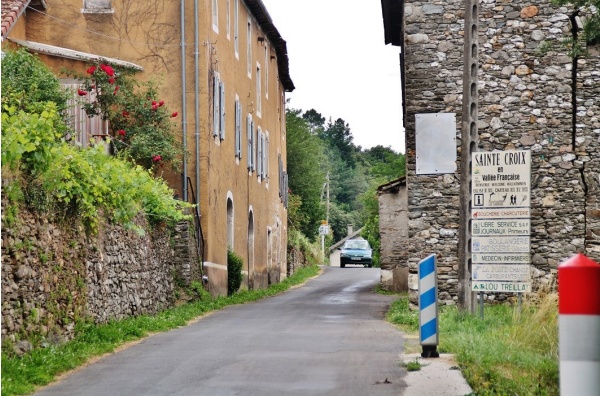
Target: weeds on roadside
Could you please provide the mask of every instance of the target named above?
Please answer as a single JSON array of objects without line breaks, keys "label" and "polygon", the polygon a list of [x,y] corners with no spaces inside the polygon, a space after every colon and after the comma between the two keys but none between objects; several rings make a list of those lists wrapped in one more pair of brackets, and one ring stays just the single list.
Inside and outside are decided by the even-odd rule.
[{"label": "weeds on roadside", "polygon": [[[440,306],[440,339],[439,352],[454,353],[465,377],[477,395],[558,395],[558,320],[557,297],[556,293],[549,293],[534,302],[526,301],[521,308],[504,305],[486,306],[483,321],[479,316],[457,310],[456,306]],[[390,322],[397,324],[406,332],[418,332],[418,311],[409,310],[407,297],[402,296],[393,303],[387,317]]]}]

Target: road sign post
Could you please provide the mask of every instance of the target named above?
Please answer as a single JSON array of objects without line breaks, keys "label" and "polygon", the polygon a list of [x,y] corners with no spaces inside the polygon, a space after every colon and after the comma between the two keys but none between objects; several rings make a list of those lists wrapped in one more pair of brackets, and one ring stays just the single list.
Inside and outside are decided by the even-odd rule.
[{"label": "road sign post", "polygon": [[420,343],[423,349],[421,357],[439,357],[437,350],[437,346],[439,342],[438,298],[436,255],[432,254],[418,263],[418,273],[419,281],[418,285],[419,295],[419,329]]},{"label": "road sign post", "polygon": [[481,312],[483,318],[483,299],[486,292],[518,293],[531,292],[530,255],[530,229],[531,151],[495,151],[472,153],[471,226],[472,277],[471,282],[472,290],[479,292]]}]

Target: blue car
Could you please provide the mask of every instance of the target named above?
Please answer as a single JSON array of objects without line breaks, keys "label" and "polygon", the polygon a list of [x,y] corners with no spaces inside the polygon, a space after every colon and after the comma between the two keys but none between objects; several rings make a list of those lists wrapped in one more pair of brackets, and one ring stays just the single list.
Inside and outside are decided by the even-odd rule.
[{"label": "blue car", "polygon": [[347,240],[341,249],[340,260],[340,267],[345,268],[346,264],[361,264],[370,268],[372,267],[372,250],[367,240],[361,239],[356,240]]}]

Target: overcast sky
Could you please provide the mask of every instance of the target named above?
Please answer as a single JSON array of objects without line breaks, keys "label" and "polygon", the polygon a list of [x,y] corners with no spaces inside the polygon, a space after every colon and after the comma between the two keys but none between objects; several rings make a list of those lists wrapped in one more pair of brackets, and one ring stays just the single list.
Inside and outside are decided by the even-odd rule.
[{"label": "overcast sky", "polygon": [[399,60],[399,48],[384,44],[383,20],[380,1],[316,0],[262,0],[279,32],[287,43],[291,77],[297,89],[286,95],[290,100],[289,107],[305,111],[313,108],[327,118],[341,118],[349,124],[356,145],[368,148],[378,145],[389,146],[397,152],[404,152],[404,134],[402,126]]}]

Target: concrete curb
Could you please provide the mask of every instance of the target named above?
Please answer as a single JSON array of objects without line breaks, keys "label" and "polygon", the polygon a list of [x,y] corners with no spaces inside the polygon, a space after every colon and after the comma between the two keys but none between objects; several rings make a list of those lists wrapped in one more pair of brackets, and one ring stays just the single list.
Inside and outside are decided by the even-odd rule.
[{"label": "concrete curb", "polygon": [[452,354],[440,354],[440,358],[422,358],[420,353],[402,354],[401,361],[405,363],[418,361],[421,365],[420,371],[409,371],[404,379],[408,387],[402,396],[463,396],[472,394],[473,391],[464,378],[457,364],[454,360]]}]

